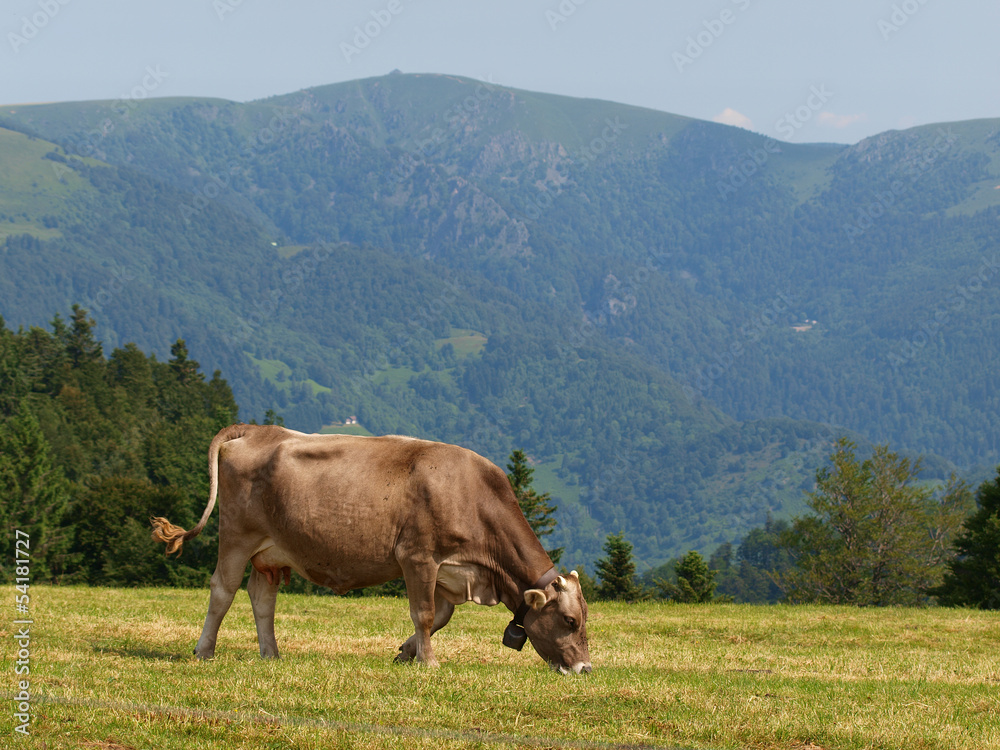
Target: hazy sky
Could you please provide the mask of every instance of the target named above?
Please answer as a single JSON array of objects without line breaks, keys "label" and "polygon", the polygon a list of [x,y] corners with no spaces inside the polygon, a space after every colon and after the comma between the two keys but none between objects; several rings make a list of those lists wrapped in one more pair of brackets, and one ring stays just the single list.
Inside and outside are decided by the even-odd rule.
[{"label": "hazy sky", "polygon": [[313,0],[3,0],[0,18],[0,103],[197,95],[247,101],[328,83],[386,74],[392,70],[460,74],[518,88],[605,99],[739,125],[783,140],[854,142],[873,133],[927,123],[1000,116],[1000,3],[995,0],[709,0],[618,0],[362,0],[341,2]]}]

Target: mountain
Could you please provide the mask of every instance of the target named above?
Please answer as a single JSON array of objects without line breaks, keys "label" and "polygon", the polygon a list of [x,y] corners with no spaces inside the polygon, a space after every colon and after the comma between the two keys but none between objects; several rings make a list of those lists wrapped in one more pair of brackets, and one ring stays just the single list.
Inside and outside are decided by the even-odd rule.
[{"label": "mountain", "polygon": [[316,430],[352,415],[373,432],[406,432],[468,445],[501,464],[514,446],[536,460],[538,483],[559,499],[560,539],[570,563],[591,562],[607,533],[623,530],[646,562],[737,538],[766,517],[795,512],[834,435],[844,432],[928,455],[928,478],[958,466],[975,471],[998,461],[998,382],[990,363],[1000,341],[997,288],[1000,184],[1000,120],[953,123],[882,134],[853,146],[779,143],[748,131],[613,103],[532,93],[450,76],[393,74],[245,104],[201,98],[0,107],[0,237],[0,312],[10,324],[38,325],[76,301],[93,310],[101,337],[113,345],[129,341],[161,354],[179,336],[206,367],[223,369],[247,419],[273,407],[294,428]]}]

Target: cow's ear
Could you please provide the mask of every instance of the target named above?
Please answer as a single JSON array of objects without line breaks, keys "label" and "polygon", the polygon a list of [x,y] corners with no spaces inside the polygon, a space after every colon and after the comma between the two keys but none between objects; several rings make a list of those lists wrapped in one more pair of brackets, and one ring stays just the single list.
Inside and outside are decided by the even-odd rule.
[{"label": "cow's ear", "polygon": [[547,598],[545,592],[540,589],[529,589],[524,594],[525,601],[532,609],[539,610],[546,605]]}]

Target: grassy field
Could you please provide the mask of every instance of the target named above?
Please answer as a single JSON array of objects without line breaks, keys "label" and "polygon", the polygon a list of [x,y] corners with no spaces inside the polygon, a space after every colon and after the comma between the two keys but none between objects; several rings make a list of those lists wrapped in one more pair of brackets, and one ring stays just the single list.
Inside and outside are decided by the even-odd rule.
[{"label": "grassy field", "polygon": [[[292,380],[292,368],[282,361],[273,359],[258,359],[247,353],[248,357],[256,366],[261,377],[277,387],[289,392],[294,384]],[[331,392],[332,388],[320,384],[312,379],[307,379],[303,382],[309,385],[314,395]]]},{"label": "grassy field", "polygon": [[[11,709],[0,715],[0,747],[139,749],[249,748],[668,747],[808,750],[862,748],[981,750],[1000,747],[1000,618],[997,614],[948,610],[865,610],[825,607],[690,606],[593,604],[589,627],[594,673],[566,678],[548,670],[529,648],[519,653],[501,647],[500,634],[509,616],[502,607],[463,606],[435,640],[442,666],[436,670],[390,664],[397,647],[411,632],[405,600],[279,595],[277,629],[282,661],[259,660],[248,597],[240,592],[223,625],[215,661],[200,663],[190,656],[205,613],[208,591],[155,589],[123,590],[33,586],[31,590],[31,737],[14,736]],[[13,607],[7,623],[2,623],[4,685],[14,686]]]},{"label": "grassy field", "polygon": [[455,356],[459,359],[480,354],[487,344],[488,339],[484,334],[468,329],[451,328],[449,338],[435,339],[435,346],[439,349],[450,343],[454,349]]}]

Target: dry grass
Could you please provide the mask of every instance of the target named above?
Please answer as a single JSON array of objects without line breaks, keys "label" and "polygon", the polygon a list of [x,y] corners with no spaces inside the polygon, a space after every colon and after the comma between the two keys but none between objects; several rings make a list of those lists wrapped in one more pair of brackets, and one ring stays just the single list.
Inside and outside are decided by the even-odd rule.
[{"label": "dry grass", "polygon": [[[22,746],[113,748],[239,748],[593,746],[631,744],[670,747],[806,750],[854,748],[981,750],[1000,747],[1000,618],[996,614],[947,610],[593,604],[589,627],[595,673],[566,678],[550,672],[529,648],[520,654],[501,647],[500,635],[510,615],[502,608],[460,607],[449,627],[436,636],[439,670],[391,665],[397,647],[411,632],[405,601],[280,595],[277,627],[282,661],[260,661],[248,598],[240,593],[223,625],[214,662],[196,662],[190,655],[207,607],[207,592],[158,589],[121,590],[32,587],[32,740]],[[0,737],[12,737],[11,714],[0,717]],[[10,625],[0,623],[0,636],[10,641]],[[13,677],[13,663],[6,653],[4,668]]]}]

